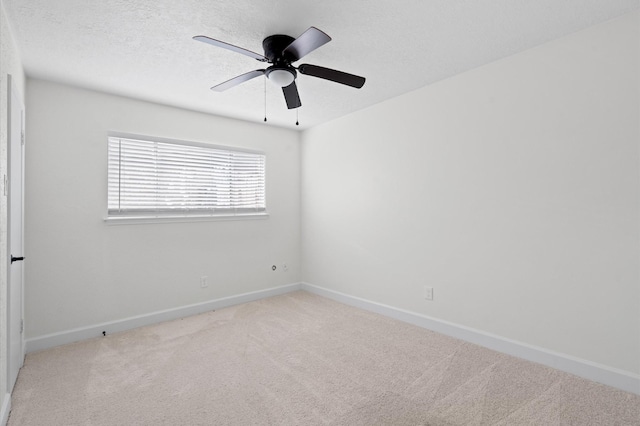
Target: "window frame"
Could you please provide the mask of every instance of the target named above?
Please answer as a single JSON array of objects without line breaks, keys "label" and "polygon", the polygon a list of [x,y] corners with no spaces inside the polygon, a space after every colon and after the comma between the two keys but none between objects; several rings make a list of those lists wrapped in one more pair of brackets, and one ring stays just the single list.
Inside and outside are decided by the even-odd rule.
[{"label": "window frame", "polygon": [[[203,142],[199,142],[152,136],[117,132],[108,132],[106,139],[106,156],[107,163],[106,178],[106,193],[104,198],[106,202],[106,215],[103,220],[109,225],[124,224],[133,224],[179,222],[224,221],[233,220],[252,220],[267,219],[269,215],[267,208],[267,157],[265,152],[242,147],[221,145]],[[110,214],[109,205],[109,142],[111,138],[116,138],[176,145],[182,145],[201,148],[259,155],[264,158],[264,192],[265,210],[256,212],[203,212],[201,208],[192,213],[181,211],[174,214],[166,212],[154,213],[150,211],[138,213],[133,212],[114,215]]]}]

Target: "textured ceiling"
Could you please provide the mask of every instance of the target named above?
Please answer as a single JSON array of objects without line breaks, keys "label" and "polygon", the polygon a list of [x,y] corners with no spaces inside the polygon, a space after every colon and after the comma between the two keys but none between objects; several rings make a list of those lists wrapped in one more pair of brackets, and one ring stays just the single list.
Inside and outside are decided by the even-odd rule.
[{"label": "textured ceiling", "polygon": [[299,109],[300,127],[295,127],[296,111],[286,109],[281,89],[266,83],[268,124],[301,129],[310,127],[465,71],[629,12],[640,7],[640,0],[399,0],[390,1],[342,0],[222,0],[218,1],[186,0],[1,0],[6,11],[28,76],[45,79],[170,105],[258,122],[263,121],[265,104],[264,78],[257,78],[222,93],[211,92],[210,87],[243,73],[264,67],[262,63],[248,57],[192,40],[193,35],[204,35],[261,53],[263,37],[278,33],[296,37],[312,25],[329,34],[333,40],[305,57],[300,63],[310,63],[364,76],[368,80],[361,90],[299,74],[297,81],[303,106]]}]

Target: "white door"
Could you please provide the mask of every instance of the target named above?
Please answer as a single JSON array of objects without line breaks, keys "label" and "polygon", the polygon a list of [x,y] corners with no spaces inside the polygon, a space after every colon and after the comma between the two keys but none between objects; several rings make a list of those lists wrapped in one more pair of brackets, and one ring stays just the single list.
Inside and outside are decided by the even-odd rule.
[{"label": "white door", "polygon": [[24,359],[23,338],[23,210],[24,120],[24,107],[10,75],[8,79],[9,93],[8,124],[7,128],[8,132],[8,221],[9,251],[8,316],[8,391],[11,392]]}]

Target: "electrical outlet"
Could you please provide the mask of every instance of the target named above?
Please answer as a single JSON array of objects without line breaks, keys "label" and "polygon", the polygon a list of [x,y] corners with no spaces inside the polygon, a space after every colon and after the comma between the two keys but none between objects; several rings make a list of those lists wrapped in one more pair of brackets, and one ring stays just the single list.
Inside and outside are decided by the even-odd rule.
[{"label": "electrical outlet", "polygon": [[206,276],[201,276],[200,279],[200,287],[203,288],[207,288],[208,286],[208,277]]},{"label": "electrical outlet", "polygon": [[287,264],[283,264],[282,267],[284,272],[287,272],[288,271],[288,267]]},{"label": "electrical outlet", "polygon": [[433,288],[428,286],[424,286],[424,299],[432,301],[433,299]]}]

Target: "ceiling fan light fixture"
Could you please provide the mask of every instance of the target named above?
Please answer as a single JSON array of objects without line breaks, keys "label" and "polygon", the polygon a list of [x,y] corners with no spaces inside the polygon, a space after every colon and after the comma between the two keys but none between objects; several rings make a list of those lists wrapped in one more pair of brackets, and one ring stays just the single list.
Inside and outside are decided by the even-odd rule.
[{"label": "ceiling fan light fixture", "polygon": [[290,85],[294,82],[295,78],[295,74],[291,70],[284,68],[272,68],[274,69],[267,70],[266,74],[269,80],[279,87],[286,87]]},{"label": "ceiling fan light fixture", "polygon": [[[365,82],[365,78],[340,71],[315,65],[303,64],[296,67],[291,64],[332,40],[328,35],[315,27],[311,27],[297,38],[281,34],[268,35],[263,41],[264,55],[256,53],[234,45],[204,36],[193,36],[195,40],[232,51],[272,65],[265,69],[253,70],[211,87],[212,91],[221,92],[255,78],[264,76],[281,89],[288,109],[295,109],[302,106],[296,82],[298,71],[302,74],[342,84],[360,89]],[[266,85],[265,87],[265,103],[266,101]]]}]

